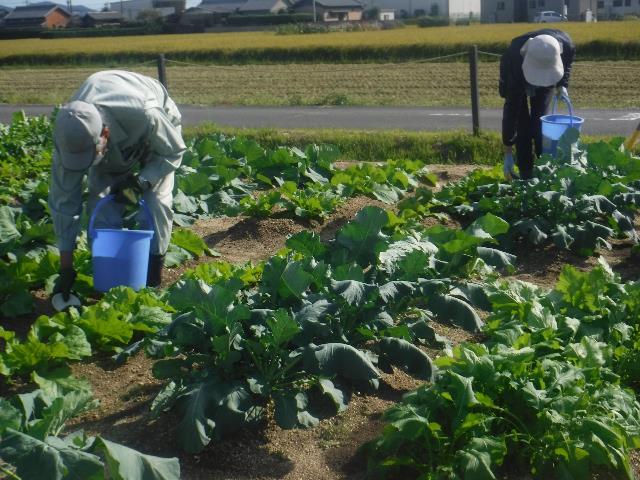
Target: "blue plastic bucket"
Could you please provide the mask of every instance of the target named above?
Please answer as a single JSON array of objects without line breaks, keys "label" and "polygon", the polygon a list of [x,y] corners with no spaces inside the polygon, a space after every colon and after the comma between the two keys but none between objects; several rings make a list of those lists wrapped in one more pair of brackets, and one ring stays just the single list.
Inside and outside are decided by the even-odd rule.
[{"label": "blue plastic bucket", "polygon": [[558,97],[555,97],[553,102],[552,113],[541,117],[541,123],[543,142],[543,153],[555,156],[557,152],[558,141],[569,128],[574,128],[580,131],[585,118],[573,116],[571,103],[569,99],[565,97],[561,97],[568,107],[569,115],[556,114]]},{"label": "blue plastic bucket", "polygon": [[[94,287],[97,291],[104,292],[116,286],[127,286],[137,290],[146,286],[150,244],[155,231],[151,230],[99,229],[93,228],[97,212],[108,202],[113,200],[113,195],[108,195],[98,202],[91,216],[89,227],[89,234],[92,241],[92,258]],[[140,205],[145,213],[149,226],[153,225],[151,214],[144,201],[140,199]]]}]

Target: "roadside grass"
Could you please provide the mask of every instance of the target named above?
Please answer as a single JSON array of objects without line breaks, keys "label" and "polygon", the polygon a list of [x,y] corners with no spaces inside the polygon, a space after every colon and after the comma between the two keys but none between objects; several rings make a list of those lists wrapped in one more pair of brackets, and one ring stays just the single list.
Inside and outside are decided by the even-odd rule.
[{"label": "roadside grass", "polygon": [[[410,132],[398,130],[373,131],[333,129],[251,129],[222,127],[211,123],[185,129],[185,136],[189,138],[199,135],[206,135],[214,133],[222,133],[229,136],[241,136],[254,139],[265,148],[273,148],[279,146],[298,146],[310,144],[334,144],[340,149],[342,160],[375,161],[384,161],[392,159],[409,159],[422,161],[426,164],[465,164],[494,165],[502,161],[502,145],[500,133],[494,132],[482,132],[478,137],[464,131],[440,132]],[[612,139],[604,136],[582,136],[582,140],[586,142]],[[640,144],[634,152],[640,153]]]},{"label": "roadside grass", "polygon": [[[168,87],[172,98],[181,104],[210,105],[355,105],[382,106],[466,106],[470,104],[468,63],[463,62],[447,63],[357,64],[300,64],[221,66],[170,66],[167,70]],[[154,77],[158,75],[155,66],[122,66],[110,64],[101,68],[95,67],[34,68],[10,67],[0,68],[0,103],[27,103],[55,104],[65,102],[82,82],[92,73],[107,68],[126,68]],[[572,100],[578,108],[638,108],[637,79],[640,75],[640,61],[579,61],[574,64],[570,89]],[[503,104],[497,92],[498,63],[483,58],[479,65],[479,93],[482,107],[499,107]]]},{"label": "roadside grass", "polygon": [[[384,62],[425,58],[467,50],[468,45],[477,44],[484,50],[500,53],[513,37],[535,29],[538,25],[517,23],[513,24],[486,24],[425,28],[410,26],[382,31],[336,32],[327,34],[277,35],[273,31],[134,36],[102,38],[32,39],[0,40],[0,62],[5,65],[14,64],[97,64],[111,62],[136,62],[150,60],[161,52],[176,60],[188,60],[209,63],[247,63],[314,62],[325,61],[347,63],[357,61]],[[600,22],[593,24],[578,22],[562,24],[562,28],[572,36],[583,59],[640,59],[640,39],[638,22]]]}]

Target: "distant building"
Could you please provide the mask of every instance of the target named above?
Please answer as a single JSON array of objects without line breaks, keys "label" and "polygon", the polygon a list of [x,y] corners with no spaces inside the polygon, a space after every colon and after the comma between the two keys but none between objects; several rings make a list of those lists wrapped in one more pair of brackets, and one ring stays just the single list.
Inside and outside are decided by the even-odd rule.
[{"label": "distant building", "polygon": [[202,9],[215,14],[227,14],[235,13],[240,7],[246,3],[246,0],[203,0],[196,8]]},{"label": "distant building", "polygon": [[418,14],[431,16],[448,18],[452,20],[471,17],[480,18],[480,0],[361,0],[366,10],[375,7],[382,9],[392,9],[396,12],[406,12],[410,17]]},{"label": "distant building", "polygon": [[579,21],[584,20],[586,11],[591,8],[592,13],[596,11],[590,7],[595,7],[596,0],[527,0],[527,18],[523,21],[533,22],[535,17],[542,11],[554,11],[567,16],[568,20],[573,21]]},{"label": "distant building", "polygon": [[449,0],[446,2],[446,10],[444,15],[451,20],[463,19],[480,18],[481,12],[481,0]]},{"label": "distant building", "polygon": [[588,11],[600,19],[618,18],[629,14],[640,15],[640,0],[482,0],[481,8],[482,12],[481,19],[483,23],[533,22],[534,18],[542,11],[553,11],[566,15],[569,21],[584,21]]},{"label": "distant building", "polygon": [[66,27],[69,23],[71,19],[71,15],[65,8],[53,3],[40,3],[26,6],[19,6],[14,9],[3,18],[3,26],[8,28],[11,27],[30,27],[53,28]]},{"label": "distant building", "polygon": [[198,6],[189,8],[180,16],[179,23],[182,25],[199,27],[204,28],[212,26],[219,22],[220,14],[214,13]]},{"label": "distant building", "polygon": [[395,10],[393,9],[380,9],[378,15],[378,20],[381,21],[391,21],[395,20]]},{"label": "distant building", "polygon": [[246,3],[246,0],[203,0],[198,6],[187,9],[180,17],[179,24],[205,28],[221,23],[227,17],[238,12],[238,9]]},{"label": "distant building", "polygon": [[[633,15],[640,16],[640,0],[594,0],[590,3],[590,7],[596,15],[598,19],[604,20],[611,19],[618,19],[623,17],[626,15]],[[595,11],[592,7],[595,2]]]},{"label": "distant building", "polygon": [[481,19],[482,23],[501,23],[524,22],[528,22],[527,5],[528,0],[481,0]]},{"label": "distant building", "polygon": [[301,0],[294,7],[296,13],[309,13],[313,14],[315,2],[315,10],[318,21],[329,22],[361,21],[364,8],[362,4],[355,0]]},{"label": "distant building", "polygon": [[89,12],[81,17],[81,26],[89,28],[93,27],[116,26],[120,26],[124,21],[124,17],[119,12],[113,11],[103,11],[99,12]]},{"label": "distant building", "polygon": [[247,0],[243,5],[238,8],[238,13],[245,14],[259,15],[262,14],[275,14],[288,11],[289,5],[282,0]]},{"label": "distant building", "polygon": [[12,10],[11,8],[0,5],[0,26],[2,23],[2,19],[8,15]]},{"label": "distant building", "polygon": [[155,10],[159,12],[162,17],[167,17],[176,13],[176,9],[173,7],[169,7],[155,8],[154,4],[154,0],[123,0],[121,1],[111,1],[110,6],[111,10],[118,12],[123,16],[126,21],[136,21],[141,12],[151,10]]}]

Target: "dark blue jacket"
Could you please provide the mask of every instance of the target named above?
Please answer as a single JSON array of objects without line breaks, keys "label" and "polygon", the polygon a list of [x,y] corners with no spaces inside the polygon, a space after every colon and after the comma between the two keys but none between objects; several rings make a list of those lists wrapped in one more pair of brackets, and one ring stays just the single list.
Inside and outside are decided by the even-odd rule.
[{"label": "dark blue jacket", "polygon": [[516,120],[519,114],[519,110],[525,103],[527,83],[522,70],[523,57],[520,51],[528,39],[543,34],[552,36],[558,40],[562,46],[561,58],[564,66],[564,75],[556,86],[568,87],[572,64],[576,53],[576,47],[568,34],[562,31],[554,29],[543,29],[527,33],[513,39],[510,45],[501,58],[500,65],[499,90],[500,96],[506,100],[503,112],[503,144],[512,146],[516,133]]}]

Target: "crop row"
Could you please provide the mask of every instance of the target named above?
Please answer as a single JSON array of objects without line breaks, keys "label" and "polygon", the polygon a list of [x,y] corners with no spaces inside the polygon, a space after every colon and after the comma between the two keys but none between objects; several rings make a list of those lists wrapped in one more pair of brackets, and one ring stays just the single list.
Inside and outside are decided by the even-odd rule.
[{"label": "crop row", "polygon": [[489,314],[484,332],[486,339],[483,344],[462,343],[454,348],[452,354],[435,361],[440,373],[435,382],[409,394],[385,414],[388,424],[381,437],[365,445],[372,478],[498,478],[506,473],[519,477],[589,478],[603,470],[614,472],[617,478],[635,478],[628,453],[640,446],[640,406],[631,387],[637,388],[639,379],[637,367],[640,295],[640,284],[636,282],[622,283],[604,262],[589,273],[565,265],[555,288],[549,292],[523,282],[500,282],[484,286]]},{"label": "crop row", "polygon": [[[496,53],[503,51],[511,39],[532,29],[526,24],[506,25],[475,25],[464,27],[419,28],[414,27],[368,32],[346,32],[306,35],[277,35],[272,32],[248,32],[114,37],[107,44],[99,38],[59,39],[54,42],[40,39],[3,40],[3,49],[0,58],[5,65],[18,64],[70,64],[105,63],[116,59],[120,62],[132,63],[154,59],[159,53],[165,53],[176,59],[212,63],[343,62],[365,61],[384,62],[420,59],[467,51],[469,45],[476,44],[483,50]],[[569,32],[577,43],[582,58],[615,60],[636,59],[640,56],[636,22],[599,22],[586,27],[584,23],[570,23],[562,26]]]},{"label": "crop row", "polygon": [[[227,104],[242,105],[344,105],[467,106],[469,101],[469,69],[466,61],[453,63],[355,64],[334,65],[322,63],[286,65],[258,64],[227,66],[169,64],[166,72],[171,96],[180,104],[211,105]],[[571,95],[575,105],[582,108],[593,107],[621,108],[634,106],[637,96],[633,86],[633,80],[640,70],[638,61],[610,62],[585,62],[580,55],[572,68]],[[0,81],[0,102],[54,104],[65,102],[81,82],[100,68],[74,67],[4,68]],[[496,107],[503,105],[497,90],[499,64],[483,57],[479,65],[479,90],[481,106]],[[158,75],[154,66],[131,66],[138,72],[151,76]]]}]

